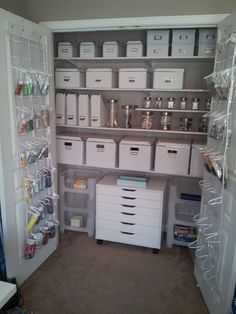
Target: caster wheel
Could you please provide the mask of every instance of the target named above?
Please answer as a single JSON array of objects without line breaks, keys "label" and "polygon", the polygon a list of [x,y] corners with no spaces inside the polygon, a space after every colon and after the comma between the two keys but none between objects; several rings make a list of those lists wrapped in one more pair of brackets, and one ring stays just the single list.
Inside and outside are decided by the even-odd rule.
[{"label": "caster wheel", "polygon": [[103,244],[103,240],[98,239],[97,242],[97,244],[102,245]]},{"label": "caster wheel", "polygon": [[159,254],[159,249],[152,249],[152,253],[155,254]]}]

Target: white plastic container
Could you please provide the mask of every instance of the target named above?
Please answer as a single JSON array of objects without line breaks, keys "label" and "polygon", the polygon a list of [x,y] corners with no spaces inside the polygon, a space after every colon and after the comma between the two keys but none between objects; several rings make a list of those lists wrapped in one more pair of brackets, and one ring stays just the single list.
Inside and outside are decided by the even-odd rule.
[{"label": "white plastic container", "polygon": [[191,158],[190,165],[190,175],[195,177],[199,177],[199,178],[203,177],[204,167],[201,154],[206,145],[202,144],[199,144],[193,143],[195,144],[192,144]]},{"label": "white plastic container", "polygon": [[194,54],[194,43],[175,43],[172,46],[171,52],[171,56],[176,57],[186,57],[193,56]]},{"label": "white plastic container", "polygon": [[56,109],[55,107],[56,111],[56,124],[59,125],[65,125],[66,123],[66,97],[65,93],[57,93],[56,96]]},{"label": "white plastic container", "polygon": [[188,175],[189,162],[190,154],[190,145],[189,141],[164,139],[159,139],[156,144],[155,163],[155,172],[164,174],[181,175]]},{"label": "white plastic container", "polygon": [[79,126],[86,127],[90,126],[91,118],[91,112],[90,101],[90,97],[87,95],[80,94],[78,98],[79,113],[78,122]]},{"label": "white plastic container", "polygon": [[147,88],[148,74],[148,73],[147,69],[143,68],[126,68],[124,69],[120,69],[119,72],[119,88]]},{"label": "white plastic container", "polygon": [[169,56],[168,55],[169,51],[169,47],[168,43],[164,44],[152,43],[147,43],[147,57],[161,58]]},{"label": "white plastic container", "polygon": [[95,43],[93,42],[81,42],[80,45],[80,57],[83,58],[92,58],[101,56],[101,47]]},{"label": "white plastic container", "polygon": [[152,166],[153,154],[153,148],[154,140],[143,138],[129,137],[125,137],[120,141],[119,158],[119,168],[121,169],[141,171],[150,171]]},{"label": "white plastic container", "polygon": [[65,134],[58,134],[56,139],[57,143],[57,162],[62,164],[75,165],[82,165],[83,163],[84,149],[84,142],[81,138],[74,134],[69,134],[71,135]]},{"label": "white plastic container", "polygon": [[126,57],[142,57],[144,54],[144,45],[142,41],[127,41],[126,52]]},{"label": "white plastic container", "polygon": [[113,88],[117,87],[117,72],[113,71],[112,69],[106,68],[99,68],[101,69],[94,68],[90,68],[86,70],[86,87],[91,88]]},{"label": "white plastic container", "polygon": [[147,33],[147,43],[151,43],[160,45],[165,44],[167,44],[168,46],[169,40],[169,35],[170,31],[168,30],[148,30]]},{"label": "white plastic container", "polygon": [[91,126],[94,127],[102,127],[105,125],[106,121],[106,115],[105,104],[101,95],[91,95]]},{"label": "white plastic container", "polygon": [[161,69],[155,69],[154,71],[153,84],[153,88],[160,89],[183,89],[184,69],[173,69],[163,68]]},{"label": "white plastic container", "polygon": [[195,39],[195,29],[176,29],[178,30],[173,30],[172,43],[184,44],[188,43],[189,44],[193,43],[194,45]]},{"label": "white plastic container", "polygon": [[61,58],[67,58],[78,57],[79,51],[78,46],[70,42],[59,42],[58,45],[58,57]]},{"label": "white plastic container", "polygon": [[113,58],[117,57],[121,57],[124,56],[124,47],[119,42],[115,41],[107,41],[103,43],[103,57],[109,58],[109,57]]},{"label": "white plastic container", "polygon": [[71,89],[75,88],[84,87],[85,85],[85,72],[77,69],[63,68],[57,68],[55,71],[55,87],[60,89],[64,89],[71,88]]},{"label": "white plastic container", "polygon": [[67,94],[66,97],[66,115],[67,125],[74,126],[76,126],[78,122],[78,108],[77,95],[75,94]]},{"label": "white plastic container", "polygon": [[86,139],[86,165],[91,166],[98,167],[111,168],[115,168],[117,163],[117,158],[118,144],[117,142],[118,138],[111,137],[107,136],[104,138],[100,136],[93,136]]}]

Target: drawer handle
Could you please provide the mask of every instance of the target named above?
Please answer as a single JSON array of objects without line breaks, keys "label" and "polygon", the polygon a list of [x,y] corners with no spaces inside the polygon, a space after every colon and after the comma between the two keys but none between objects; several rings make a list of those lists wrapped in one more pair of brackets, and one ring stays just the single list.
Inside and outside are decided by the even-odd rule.
[{"label": "drawer handle", "polygon": [[121,204],[121,206],[131,208],[135,208],[136,206],[135,205],[131,205]]},{"label": "drawer handle", "polygon": [[133,192],[137,191],[135,190],[126,188],[122,188],[123,191]]},{"label": "drawer handle", "polygon": [[135,225],[135,223],[121,222],[122,224],[127,225]]},{"label": "drawer handle", "polygon": [[120,231],[121,233],[129,235],[134,235],[135,233],[128,232]]},{"label": "drawer handle", "polygon": [[122,198],[131,200],[135,200],[137,198],[131,197],[122,196]]},{"label": "drawer handle", "polygon": [[124,215],[126,215],[133,216],[137,214],[132,213],[120,212]]}]

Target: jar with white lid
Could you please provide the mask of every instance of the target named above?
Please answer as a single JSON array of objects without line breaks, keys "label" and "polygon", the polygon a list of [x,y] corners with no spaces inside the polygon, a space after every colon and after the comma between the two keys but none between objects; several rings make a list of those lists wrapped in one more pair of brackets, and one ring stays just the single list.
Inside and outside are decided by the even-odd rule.
[{"label": "jar with white lid", "polygon": [[143,113],[141,119],[142,120],[141,125],[142,129],[150,129],[152,128],[153,118],[153,114],[154,113],[147,111]]},{"label": "jar with white lid", "polygon": [[161,112],[160,115],[160,129],[165,131],[170,130],[171,126],[171,113],[169,112]]}]

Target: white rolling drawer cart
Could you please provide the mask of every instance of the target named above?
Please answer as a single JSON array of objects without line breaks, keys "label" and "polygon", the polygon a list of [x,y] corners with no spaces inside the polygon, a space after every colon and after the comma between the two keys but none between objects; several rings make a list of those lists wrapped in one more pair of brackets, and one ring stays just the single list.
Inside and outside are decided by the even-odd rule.
[{"label": "white rolling drawer cart", "polygon": [[106,175],[96,186],[96,238],[98,244],[102,244],[104,240],[141,246],[152,248],[154,253],[158,253],[161,246],[162,222],[163,207],[167,182],[165,179],[149,178],[146,189],[140,188],[131,188],[121,187],[116,185],[117,176],[113,175]]}]

